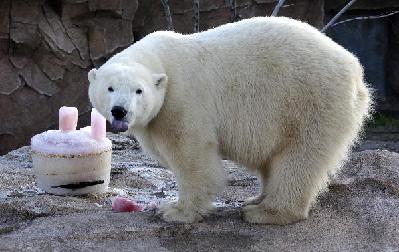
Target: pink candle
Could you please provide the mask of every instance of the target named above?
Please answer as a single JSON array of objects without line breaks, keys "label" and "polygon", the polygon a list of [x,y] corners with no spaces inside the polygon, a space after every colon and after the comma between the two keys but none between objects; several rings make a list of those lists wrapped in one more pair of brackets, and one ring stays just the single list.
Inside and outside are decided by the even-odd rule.
[{"label": "pink candle", "polygon": [[94,139],[99,140],[104,139],[106,136],[106,120],[100,113],[99,114],[95,108],[93,108],[91,114],[91,134]]},{"label": "pink candle", "polygon": [[76,107],[66,107],[64,106],[59,109],[59,129],[62,131],[71,131],[76,130],[78,118],[78,111]]}]

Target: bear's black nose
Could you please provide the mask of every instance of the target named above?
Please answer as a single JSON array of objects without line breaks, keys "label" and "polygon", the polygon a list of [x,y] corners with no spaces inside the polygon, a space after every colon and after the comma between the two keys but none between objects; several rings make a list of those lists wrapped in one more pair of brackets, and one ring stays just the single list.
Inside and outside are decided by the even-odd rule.
[{"label": "bear's black nose", "polygon": [[114,106],[111,111],[112,115],[116,120],[120,120],[124,118],[126,116],[127,112],[123,107],[119,106]]}]

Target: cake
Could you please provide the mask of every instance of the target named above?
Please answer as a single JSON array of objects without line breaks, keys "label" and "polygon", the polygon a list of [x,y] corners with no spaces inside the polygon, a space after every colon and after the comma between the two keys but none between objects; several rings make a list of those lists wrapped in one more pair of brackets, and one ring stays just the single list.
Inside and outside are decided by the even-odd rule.
[{"label": "cake", "polygon": [[106,136],[106,119],[94,109],[91,111],[91,126],[89,126],[76,130],[78,115],[77,109],[73,107],[61,107],[59,111],[59,130],[49,130],[34,136],[31,141],[33,168],[37,181],[37,185],[46,192],[58,195],[79,195],[91,193],[102,193],[107,191],[110,178],[112,143]]}]

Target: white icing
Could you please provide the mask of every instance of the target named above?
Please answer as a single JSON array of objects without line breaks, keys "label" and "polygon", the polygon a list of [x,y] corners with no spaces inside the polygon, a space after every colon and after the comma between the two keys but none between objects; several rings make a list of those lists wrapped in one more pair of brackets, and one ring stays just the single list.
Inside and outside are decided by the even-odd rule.
[{"label": "white icing", "polygon": [[91,127],[87,126],[78,130],[66,132],[63,132],[59,130],[49,130],[42,133],[34,136],[31,140],[31,147],[33,151],[41,152],[51,154],[78,154],[97,153],[108,149],[112,147],[112,142],[108,138],[104,138],[100,140],[92,139],[91,132]]}]

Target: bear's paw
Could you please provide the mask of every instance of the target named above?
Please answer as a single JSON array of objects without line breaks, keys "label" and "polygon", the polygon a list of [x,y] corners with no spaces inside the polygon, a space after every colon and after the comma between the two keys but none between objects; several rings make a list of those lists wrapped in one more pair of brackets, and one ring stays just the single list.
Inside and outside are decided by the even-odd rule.
[{"label": "bear's paw", "polygon": [[291,213],[290,211],[283,211],[267,207],[261,203],[256,205],[250,205],[246,206],[241,210],[243,210],[244,220],[250,223],[270,224],[277,225],[284,225],[294,223],[307,218],[303,216]]},{"label": "bear's paw", "polygon": [[159,207],[158,212],[162,216],[163,220],[167,221],[168,222],[191,223],[197,222],[203,219],[203,215],[202,215],[197,211],[194,209],[189,208],[183,204],[177,201],[173,202],[164,203]]}]

